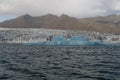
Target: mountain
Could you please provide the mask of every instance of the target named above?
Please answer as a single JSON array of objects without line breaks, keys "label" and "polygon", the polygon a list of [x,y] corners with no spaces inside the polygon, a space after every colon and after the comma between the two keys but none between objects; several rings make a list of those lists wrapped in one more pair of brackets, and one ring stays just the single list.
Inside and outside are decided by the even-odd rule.
[{"label": "mountain", "polygon": [[79,19],[79,22],[81,22],[88,25],[90,27],[95,31],[104,32],[109,33],[120,34],[120,15],[113,14],[113,15],[99,17],[91,18]]},{"label": "mountain", "polygon": [[5,21],[1,23],[0,24],[1,27],[8,28],[43,28],[58,29],[76,29],[80,27],[85,27],[85,26],[84,24],[79,22],[78,19],[71,17],[68,16],[64,14],[59,17],[55,15],[49,14],[43,16],[37,17],[33,17],[27,14],[22,16],[21,16],[14,19]]},{"label": "mountain", "polygon": [[82,30],[97,31],[101,32],[110,33],[120,34],[120,15],[115,15],[117,14],[112,15],[99,17],[89,18],[78,19],[73,17],[71,17],[67,15],[63,14],[60,16],[58,16],[50,14],[45,15],[37,17],[30,16],[29,14],[25,14],[25,15],[17,17],[17,18],[5,21],[0,23],[0,26],[4,28],[42,28],[57,29],[65,29],[80,30],[78,29]]}]

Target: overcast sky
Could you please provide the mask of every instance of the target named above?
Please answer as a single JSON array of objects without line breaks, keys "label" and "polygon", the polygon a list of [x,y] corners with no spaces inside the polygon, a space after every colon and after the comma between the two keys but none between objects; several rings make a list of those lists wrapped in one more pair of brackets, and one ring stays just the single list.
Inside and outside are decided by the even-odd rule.
[{"label": "overcast sky", "polygon": [[10,18],[16,16],[23,15],[27,13],[33,16],[38,16],[43,15],[49,13],[58,15],[65,14],[72,16],[81,18],[82,17],[92,17],[106,15],[110,14],[119,13],[120,11],[120,0],[0,0],[0,19],[1,17],[0,21],[7,18],[6,16],[8,16],[8,18]]}]

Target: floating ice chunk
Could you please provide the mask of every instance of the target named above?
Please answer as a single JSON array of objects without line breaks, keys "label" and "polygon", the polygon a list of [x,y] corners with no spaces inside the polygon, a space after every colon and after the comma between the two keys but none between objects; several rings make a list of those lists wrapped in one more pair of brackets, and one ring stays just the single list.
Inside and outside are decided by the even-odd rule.
[{"label": "floating ice chunk", "polygon": [[88,41],[88,40],[81,36],[73,36],[72,35],[71,40],[76,41],[74,40],[81,41]]},{"label": "floating ice chunk", "polygon": [[[79,36],[72,36],[70,40],[68,40],[65,38],[61,36],[53,36],[52,40],[50,41],[42,42],[37,44],[36,42],[37,45],[50,46],[74,46],[87,45],[87,46],[92,45],[103,45],[99,42],[92,42],[83,37]],[[34,45],[35,45],[35,44],[34,43]]]},{"label": "floating ice chunk", "polygon": [[64,37],[60,36],[53,36],[52,41],[66,41],[66,39]]}]

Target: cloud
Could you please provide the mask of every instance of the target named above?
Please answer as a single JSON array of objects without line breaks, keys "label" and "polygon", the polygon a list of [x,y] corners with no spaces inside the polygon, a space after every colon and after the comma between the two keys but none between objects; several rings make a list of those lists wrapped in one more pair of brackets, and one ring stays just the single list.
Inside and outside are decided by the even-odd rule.
[{"label": "cloud", "polygon": [[76,17],[91,17],[105,15],[116,13],[119,13],[120,9],[120,0],[0,0],[0,15],[22,15],[27,13],[34,16],[38,16],[43,15],[49,13],[58,15],[65,14]]}]

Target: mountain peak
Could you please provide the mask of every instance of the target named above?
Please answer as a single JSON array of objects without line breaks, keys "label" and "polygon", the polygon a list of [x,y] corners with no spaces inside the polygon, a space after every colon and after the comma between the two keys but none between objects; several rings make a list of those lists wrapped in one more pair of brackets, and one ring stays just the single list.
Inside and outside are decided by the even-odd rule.
[{"label": "mountain peak", "polygon": [[46,16],[55,16],[52,14],[46,14]]},{"label": "mountain peak", "polygon": [[47,17],[58,17],[58,16],[51,14],[47,14],[43,16]]},{"label": "mountain peak", "polygon": [[31,18],[32,16],[28,14],[23,15],[24,18]]},{"label": "mountain peak", "polygon": [[64,14],[63,14],[59,17],[65,18],[70,17],[68,15]]},{"label": "mountain peak", "polygon": [[32,16],[28,14],[23,15],[18,17],[19,18],[29,19],[33,17]]},{"label": "mountain peak", "polygon": [[20,17],[21,18],[22,18],[26,21],[30,21],[32,18],[32,16],[28,14],[26,14]]},{"label": "mountain peak", "polygon": [[32,16],[28,14],[26,14],[22,16],[26,17],[32,17]]}]

